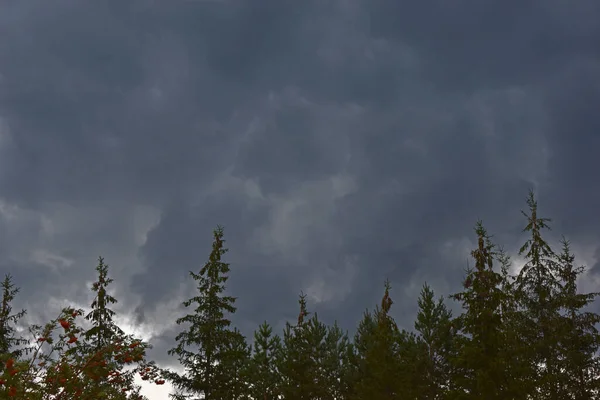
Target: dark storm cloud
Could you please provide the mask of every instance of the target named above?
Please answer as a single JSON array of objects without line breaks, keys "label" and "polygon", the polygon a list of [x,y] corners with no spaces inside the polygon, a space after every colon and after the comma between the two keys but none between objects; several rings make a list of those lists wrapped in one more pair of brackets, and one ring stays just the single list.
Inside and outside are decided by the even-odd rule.
[{"label": "dark storm cloud", "polygon": [[175,328],[169,325],[179,302],[193,293],[188,271],[198,271],[207,259],[215,225],[224,225],[232,272],[228,288],[239,300],[235,321],[247,334],[266,318],[279,327],[295,316],[300,289],[309,294],[309,306],[329,321],[337,318],[344,328],[352,328],[364,309],[379,301],[384,278],[392,279],[395,314],[403,327],[410,328],[420,286],[426,279],[440,295],[456,291],[473,241],[472,225],[481,217],[492,234],[511,251],[517,250],[523,221],[518,214],[530,186],[537,190],[544,215],[554,216],[557,233],[565,232],[592,255],[597,247],[599,187],[594,183],[599,166],[600,36],[598,3],[590,0],[567,5],[557,1],[463,1],[459,2],[315,1],[78,2],[68,0],[53,2],[14,2],[0,15],[0,189],[1,272],[19,267],[21,285],[39,296],[61,290],[82,300],[98,254],[105,255],[116,280],[122,310],[132,312],[132,321],[156,327],[156,356],[163,360]]},{"label": "dark storm cloud", "polygon": [[582,57],[573,60],[569,67],[556,76],[552,83],[546,87],[548,108],[555,111],[549,116],[553,127],[548,136],[552,151],[551,163],[549,163],[548,200],[556,218],[555,223],[563,228],[568,237],[573,240],[590,241],[591,236],[597,249],[595,256],[596,264],[591,266],[595,274],[600,273],[600,246],[597,245],[599,236],[597,232],[600,221],[600,216],[594,209],[593,204],[600,202],[600,188],[597,183],[600,169],[600,158],[598,154],[600,147],[600,118],[597,111],[600,100],[600,58]]},{"label": "dark storm cloud", "polygon": [[543,80],[550,72],[565,68],[574,57],[597,57],[600,40],[600,29],[595,19],[600,12],[600,6],[593,0],[579,2],[576,7],[557,1],[543,1],[531,0],[515,2],[486,1],[465,1],[449,3],[442,0],[415,2],[391,2],[383,0],[374,0],[369,8],[373,35],[400,41],[405,41],[417,48],[422,59],[422,76],[437,86],[445,90],[472,91],[487,87],[501,88],[513,85],[548,84]]}]

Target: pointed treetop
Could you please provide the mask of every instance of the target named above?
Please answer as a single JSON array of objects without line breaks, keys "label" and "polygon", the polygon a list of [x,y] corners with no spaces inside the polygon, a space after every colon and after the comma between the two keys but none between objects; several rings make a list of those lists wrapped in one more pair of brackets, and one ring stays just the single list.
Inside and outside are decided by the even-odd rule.
[{"label": "pointed treetop", "polygon": [[531,232],[532,238],[526,241],[519,251],[519,255],[521,255],[533,246],[535,248],[528,252],[527,257],[531,257],[537,261],[541,255],[548,257],[553,255],[553,253],[549,246],[543,240],[541,236],[541,230],[543,229],[552,230],[548,224],[552,220],[549,218],[538,218],[538,206],[533,192],[531,189],[527,199],[527,203],[529,207],[529,215],[524,211],[520,211],[527,219],[527,224],[523,230],[523,232]]},{"label": "pointed treetop", "polygon": [[98,263],[95,269],[98,273],[98,280],[94,282],[91,289],[96,294],[91,305],[91,310],[84,318],[92,323],[92,327],[83,334],[88,340],[93,338],[96,346],[100,347],[103,343],[107,343],[110,339],[116,335],[123,334],[123,331],[112,321],[115,313],[109,306],[119,302],[107,292],[107,285],[113,282],[113,279],[108,278],[108,272],[109,266],[104,261],[104,257],[98,257]]},{"label": "pointed treetop", "polygon": [[[564,294],[573,295],[577,295],[577,278],[585,271],[585,267],[583,265],[577,266],[574,265],[575,259],[575,255],[572,253],[569,240],[568,241],[563,235],[561,239],[562,250],[558,257],[560,263],[560,267],[557,273],[563,282],[563,288]],[[593,298],[597,295],[593,294]]]},{"label": "pointed treetop", "polygon": [[14,337],[14,333],[19,319],[26,315],[26,311],[22,310],[15,314],[11,314],[12,310],[11,303],[19,292],[21,288],[15,287],[10,274],[6,274],[4,280],[1,284],[2,290],[2,299],[0,307],[0,354],[9,353],[16,357],[20,357],[23,352],[27,353],[32,350],[29,348],[23,348],[19,349],[14,347],[22,345],[29,344],[27,339]]},{"label": "pointed treetop", "polygon": [[485,229],[481,220],[476,222],[475,231],[478,237],[478,248],[470,253],[476,261],[476,269],[481,271],[485,269],[486,265],[491,271],[493,263],[493,259],[496,254],[493,250],[494,250],[495,246],[491,241],[492,236],[488,234],[486,229]]},{"label": "pointed treetop", "polygon": [[[552,220],[547,218],[543,218],[537,219],[537,210],[538,206],[537,201],[535,198],[534,190],[530,189],[526,201],[530,212],[530,216],[523,211],[520,212],[527,217],[532,221],[538,221],[543,223],[538,228],[544,228],[545,222],[549,222]],[[524,230],[530,230],[525,228]]]},{"label": "pointed treetop", "polygon": [[197,294],[181,303],[185,308],[192,307],[189,313],[175,320],[177,325],[184,324],[188,327],[174,338],[178,345],[168,351],[168,355],[177,355],[180,363],[184,368],[184,374],[172,371],[166,372],[166,376],[177,390],[187,391],[195,395],[203,394],[206,399],[226,398],[221,394],[232,388],[229,385],[233,366],[238,362],[237,354],[245,345],[238,331],[230,327],[231,321],[228,315],[236,312],[235,297],[224,294],[229,271],[229,264],[223,261],[221,256],[228,251],[224,248],[223,229],[220,225],[213,232],[212,249],[208,260],[198,273],[190,271],[190,276],[197,284]]},{"label": "pointed treetop", "polygon": [[300,306],[300,310],[298,318],[298,324],[296,325],[300,326],[304,323],[304,318],[308,316],[309,314],[307,311],[307,307],[306,296],[307,295],[302,292],[301,293],[298,302]]},{"label": "pointed treetop", "polygon": [[386,279],[384,283],[385,290],[384,295],[382,299],[381,308],[382,312],[386,315],[388,314],[390,310],[393,303],[393,301],[390,296],[389,292],[391,288],[391,285],[389,279]]},{"label": "pointed treetop", "polygon": [[211,253],[209,257],[209,262],[213,263],[220,262],[222,256],[229,250],[224,247],[225,240],[223,240],[224,230],[222,226],[218,225],[213,232],[214,240],[212,246],[213,251]]},{"label": "pointed treetop", "polygon": [[522,213],[527,219],[527,224],[522,231],[531,233],[529,237],[519,250],[519,255],[524,256],[527,261],[518,274],[518,286],[519,290],[526,290],[533,291],[538,297],[536,301],[547,298],[553,290],[557,289],[559,285],[555,276],[557,265],[557,256],[542,236],[542,229],[551,230],[548,224],[551,220],[548,218],[542,218],[538,216],[537,203],[532,191],[530,191],[527,201],[529,208],[529,214],[522,211]]}]

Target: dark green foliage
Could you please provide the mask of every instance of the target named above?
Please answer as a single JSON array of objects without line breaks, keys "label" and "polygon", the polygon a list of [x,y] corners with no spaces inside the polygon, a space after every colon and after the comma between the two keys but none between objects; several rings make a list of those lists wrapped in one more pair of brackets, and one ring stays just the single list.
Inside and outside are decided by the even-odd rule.
[{"label": "dark green foliage", "polygon": [[531,362],[528,352],[530,349],[526,341],[523,336],[523,325],[527,319],[524,319],[517,300],[515,277],[510,274],[510,268],[512,265],[510,258],[502,248],[499,248],[496,254],[496,259],[500,265],[500,276],[501,280],[500,287],[502,298],[500,309],[502,319],[504,339],[503,357],[507,362],[507,367],[504,372],[507,384],[507,393],[515,399],[525,399],[531,391],[532,386],[530,379],[535,369]]},{"label": "dark green foliage", "polygon": [[559,275],[563,284],[559,297],[559,301],[562,308],[561,320],[558,333],[561,354],[560,367],[563,371],[561,383],[561,392],[565,398],[572,398],[584,400],[598,398],[600,386],[600,359],[598,353],[600,345],[600,337],[596,327],[600,320],[600,315],[589,311],[584,311],[595,299],[600,293],[588,293],[582,294],[577,292],[577,279],[585,270],[583,266],[578,267],[574,266],[575,257],[571,252],[569,242],[563,237],[562,242],[562,252],[558,255]]},{"label": "dark green foliage", "polygon": [[[77,348],[71,349],[71,351],[76,351],[82,355],[90,357],[116,339],[125,337],[125,333],[114,321],[115,312],[109,308],[109,305],[118,303],[116,299],[108,293],[107,288],[113,281],[108,275],[109,266],[105,264],[103,257],[98,257],[98,264],[95,268],[98,274],[97,281],[93,283],[91,290],[96,293],[91,305],[91,310],[84,318],[91,323],[91,328],[83,332],[83,337],[85,340],[78,343]],[[133,394],[122,393],[117,389],[113,388],[106,384],[108,377],[103,377],[96,381],[91,381],[87,384],[93,387],[108,386],[104,391],[107,395],[107,399],[124,399],[133,397]],[[107,359],[113,370],[123,373],[124,365],[113,362]],[[129,383],[133,383],[133,377],[122,375],[123,379],[127,379]]]},{"label": "dark green foliage", "polygon": [[523,231],[529,233],[529,237],[519,251],[520,255],[524,256],[526,261],[516,280],[516,293],[522,312],[520,331],[523,335],[522,339],[527,345],[530,361],[535,368],[528,382],[535,383],[530,392],[535,398],[544,399],[552,399],[560,397],[565,376],[560,367],[560,347],[559,340],[561,321],[560,311],[561,305],[561,299],[560,268],[557,256],[542,236],[542,231],[550,229],[548,224],[551,219],[538,217],[537,203],[531,191],[526,201],[529,207],[529,213],[521,212],[527,219],[527,224]]},{"label": "dark green foliage", "polygon": [[359,354],[353,341],[349,340],[342,360],[341,376],[340,379],[341,386],[340,399],[353,399],[360,377],[360,361]]},{"label": "dark green foliage", "polygon": [[323,384],[326,389],[322,399],[341,399],[348,391],[348,383],[345,379],[345,372],[344,365],[348,362],[349,342],[348,335],[335,322],[334,325],[327,328],[327,332],[324,344],[324,353],[321,360],[322,380]]},{"label": "dark green foliage", "polygon": [[494,260],[497,256],[496,248],[480,221],[475,228],[478,239],[478,247],[471,252],[475,262],[475,269],[469,269],[463,282],[464,291],[450,296],[462,304],[464,312],[454,320],[460,334],[457,339],[458,351],[453,360],[455,369],[453,379],[456,387],[452,392],[451,398],[464,399],[510,399],[516,389],[509,375],[511,361],[506,356],[506,350],[510,345],[507,340],[502,311],[505,300],[505,294],[502,290],[504,276],[493,269]]},{"label": "dark green foliage", "polygon": [[279,336],[273,334],[271,326],[265,321],[254,334],[254,341],[253,352],[248,375],[249,381],[251,384],[249,391],[252,398],[263,400],[273,400],[277,399],[280,385],[280,376],[276,365],[277,361],[276,357],[281,352],[281,341]]},{"label": "dark green foliage", "polygon": [[[436,298],[432,289],[425,283],[417,302],[418,311],[413,331],[400,330],[391,314],[391,284],[386,279],[381,304],[365,312],[352,339],[335,323],[329,326],[307,310],[306,294],[300,294],[298,321],[286,324],[281,336],[277,335],[266,321],[255,331],[252,346],[228,318],[235,312],[235,298],[224,294],[230,266],[221,260],[225,252],[222,227],[216,229],[209,259],[198,273],[190,272],[191,278],[197,282],[197,295],[182,303],[193,310],[176,321],[177,325],[185,324],[187,329],[176,336],[177,346],[168,352],[177,357],[185,373],[162,370],[176,388],[175,399],[240,400],[588,400],[600,398],[600,315],[594,311],[594,302],[600,293],[580,293],[576,282],[585,275],[585,268],[576,266],[568,241],[563,238],[561,253],[555,253],[542,233],[549,228],[549,219],[539,217],[535,197],[531,192],[527,199],[526,240],[519,253],[526,263],[516,276],[511,275],[511,260],[505,251],[494,244],[480,221],[476,225],[477,246],[471,253],[473,264],[465,273],[461,291],[451,296],[462,306],[461,314],[454,318],[442,298]],[[85,334],[86,342],[75,345],[69,351],[90,352],[124,334],[113,322],[114,312],[108,307],[117,301],[107,293],[108,266],[99,258],[98,279],[92,289],[96,293],[91,312],[85,317],[93,325]],[[16,322],[25,312],[12,315],[10,304],[17,291],[8,275],[3,284],[3,300],[0,312],[0,360],[21,356],[19,346],[27,342],[14,337]],[[108,398],[119,399],[127,395],[109,391]]]},{"label": "dark green foliage", "polygon": [[318,317],[315,313],[309,322],[306,331],[307,350],[312,358],[310,362],[313,382],[312,392],[312,398],[317,398],[325,400],[332,400],[337,398],[344,390],[342,380],[342,361],[346,354],[347,337],[336,324],[330,327],[319,321]]},{"label": "dark green foliage", "polygon": [[[15,328],[19,320],[27,313],[24,309],[12,315],[12,308],[11,303],[20,289],[13,284],[11,275],[7,274],[2,283],[2,301],[0,311],[0,355],[4,355],[7,357],[18,358],[32,350],[27,347],[21,347],[29,344],[29,341],[21,337],[15,337],[16,330]],[[4,365],[0,362],[0,372],[4,370]]]},{"label": "dark green foliage", "polygon": [[239,400],[244,399],[248,399],[249,389],[248,379],[249,377],[249,366],[251,349],[248,345],[244,336],[235,327],[233,331],[228,331],[230,338],[225,342],[222,354],[222,358],[217,366],[218,370],[218,375],[222,377],[227,384],[217,388],[214,393],[214,398]]},{"label": "dark green foliage", "polygon": [[326,345],[327,329],[326,325],[319,321],[317,314],[313,314],[313,316],[305,326],[304,335],[304,343],[309,361],[308,361],[311,383],[309,386],[310,390],[309,398],[321,398],[326,399],[331,397],[330,393],[332,389],[331,384],[328,378],[329,372],[325,370],[325,360],[327,356],[327,349]]},{"label": "dark green foliage", "polygon": [[374,363],[371,356],[370,358],[371,348],[377,325],[373,315],[369,310],[365,310],[362,320],[358,324],[354,337],[353,346],[353,351],[349,356],[351,365],[347,372],[347,381],[350,382],[350,389],[349,398],[359,400],[368,387],[370,378],[369,373],[370,363]]},{"label": "dark green foliage", "polygon": [[[517,277],[510,274],[511,261],[505,251],[494,244],[480,221],[476,226],[477,246],[472,252],[474,267],[467,270],[462,291],[450,297],[462,303],[463,313],[454,319],[441,298],[436,300],[432,289],[425,283],[418,301],[419,308],[414,333],[399,329],[391,315],[390,283],[386,281],[381,305],[365,313],[351,342],[337,325],[328,327],[315,315],[309,318],[305,295],[301,294],[299,315],[296,325],[287,323],[280,341],[266,322],[255,333],[254,351],[248,363],[248,353],[242,340],[231,342],[221,338],[224,349],[238,349],[233,364],[221,356],[222,365],[239,365],[239,379],[231,381],[241,383],[227,393],[226,398],[305,400],[395,400],[510,399],[515,400],[552,399],[590,399],[598,397],[600,366],[598,355],[600,341],[596,328],[600,318],[588,308],[598,294],[579,294],[576,283],[584,268],[576,268],[567,242],[563,240],[563,252],[557,256],[542,236],[542,230],[547,229],[549,220],[537,216],[537,202],[531,192],[527,200],[529,208],[525,230],[530,235],[518,253],[527,261]],[[207,379],[197,379],[196,394],[210,387],[217,394],[222,381],[216,378],[215,366],[206,365],[195,369]]]},{"label": "dark green foliage", "polygon": [[301,294],[299,300],[300,310],[296,326],[287,322],[283,335],[283,341],[281,350],[278,356],[278,369],[281,375],[281,384],[280,391],[284,398],[291,398],[301,400],[307,400],[312,399],[315,378],[314,363],[313,357],[310,352],[309,333],[310,323],[306,319],[309,314],[307,310],[306,295]]},{"label": "dark green foliage", "polygon": [[198,294],[183,303],[186,308],[195,305],[193,312],[177,319],[176,324],[188,324],[189,328],[176,336],[177,346],[169,351],[168,355],[177,355],[180,363],[185,369],[185,373],[181,375],[172,371],[165,371],[165,375],[169,378],[179,392],[172,397],[180,399],[203,394],[205,399],[210,400],[219,399],[230,384],[235,383],[235,376],[231,375],[231,366],[236,365],[232,358],[232,349],[239,349],[238,335],[230,330],[230,321],[225,314],[235,313],[235,298],[223,294],[229,271],[229,264],[222,261],[222,256],[228,251],[224,247],[223,230],[220,226],[214,232],[214,240],[208,262],[204,265],[198,274],[190,271],[190,275],[197,283]]},{"label": "dark green foliage", "polygon": [[114,280],[108,277],[108,265],[104,263],[104,259],[99,257],[96,269],[98,273],[98,280],[94,282],[91,289],[96,295],[91,305],[91,310],[84,318],[92,323],[92,327],[83,334],[86,340],[91,342],[95,350],[97,350],[103,347],[116,337],[123,335],[124,333],[113,321],[115,312],[108,307],[111,304],[116,304],[117,300],[107,292],[106,288]]},{"label": "dark green foliage", "polygon": [[454,338],[451,322],[452,313],[445,305],[442,298],[435,300],[433,291],[426,283],[422,289],[418,303],[419,309],[414,329],[419,333],[418,340],[406,339],[408,347],[408,342],[419,347],[419,357],[414,361],[418,375],[414,378],[418,379],[418,397],[424,400],[442,399],[447,395],[449,383],[451,378],[451,369],[450,360]]},{"label": "dark green foliage", "polygon": [[386,279],[385,290],[380,307],[376,307],[374,313],[366,312],[359,326],[355,339],[357,353],[357,378],[351,398],[356,399],[390,400],[400,398],[408,393],[409,389],[406,381],[406,375],[402,374],[402,365],[400,359],[400,332],[394,320],[389,314],[393,302],[389,292],[391,288],[390,283]]},{"label": "dark green foliage", "polygon": [[293,326],[288,323],[284,331],[283,342],[279,350],[277,362],[278,370],[281,375],[280,392],[285,398],[334,400],[338,398],[348,391],[348,383],[345,379],[344,361],[348,355],[348,339],[346,334],[335,324],[329,327],[320,321],[316,314],[307,320],[309,314],[306,307],[306,296],[301,294],[299,300],[300,309],[297,324]]}]

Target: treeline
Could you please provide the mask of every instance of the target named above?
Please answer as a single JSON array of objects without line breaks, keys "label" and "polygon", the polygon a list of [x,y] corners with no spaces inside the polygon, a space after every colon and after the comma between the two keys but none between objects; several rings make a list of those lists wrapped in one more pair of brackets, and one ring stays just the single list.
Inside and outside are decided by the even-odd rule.
[{"label": "treeline", "polygon": [[[54,368],[40,366],[38,373],[46,379],[28,386],[18,373],[10,374],[19,362],[24,368],[32,365],[29,353],[42,346],[27,347],[32,342],[15,336],[15,324],[24,313],[11,314],[10,304],[16,292],[8,276],[5,281],[0,320],[0,351],[3,363],[0,398],[21,396],[32,399],[137,399],[142,398],[125,369],[129,363],[139,364],[135,370],[144,380],[160,384],[169,381],[175,388],[174,399],[236,400],[241,399],[270,400],[395,400],[472,399],[527,400],[532,399],[580,400],[600,398],[599,334],[596,328],[600,317],[589,308],[599,293],[579,293],[577,283],[585,268],[577,266],[568,241],[563,237],[560,250],[553,250],[543,236],[550,220],[539,217],[534,194],[529,193],[524,231],[528,237],[518,253],[526,262],[516,276],[511,275],[511,259],[492,239],[480,221],[476,225],[477,247],[471,252],[472,262],[465,274],[461,291],[448,297],[462,305],[461,315],[453,316],[442,297],[438,298],[425,283],[418,300],[418,314],[412,331],[400,330],[389,312],[393,304],[390,283],[385,281],[381,304],[365,312],[352,338],[336,324],[327,325],[309,311],[305,296],[300,294],[298,320],[287,324],[282,334],[276,334],[267,321],[257,327],[251,342],[229,322],[237,299],[224,293],[230,265],[222,260],[226,251],[222,227],[216,228],[210,258],[199,271],[190,275],[197,285],[197,294],[183,303],[189,313],[175,321],[183,328],[169,354],[176,357],[184,372],[161,369],[144,358],[149,344],[125,335],[113,322],[114,313],[107,306],[117,301],[106,293],[106,285],[111,282],[102,258],[97,269],[99,278],[92,288],[97,295],[86,318],[93,324],[89,330],[72,331],[75,319],[83,310],[64,309],[67,316],[57,321],[65,331],[59,337],[58,357],[46,359]],[[71,371],[58,383],[46,378],[61,367],[64,358]],[[50,339],[51,322],[45,329],[33,327],[34,340]],[[89,373],[89,359],[99,362],[95,375]],[[115,383],[115,372],[127,378],[125,383]],[[121,351],[124,347],[132,349],[128,354]]]}]

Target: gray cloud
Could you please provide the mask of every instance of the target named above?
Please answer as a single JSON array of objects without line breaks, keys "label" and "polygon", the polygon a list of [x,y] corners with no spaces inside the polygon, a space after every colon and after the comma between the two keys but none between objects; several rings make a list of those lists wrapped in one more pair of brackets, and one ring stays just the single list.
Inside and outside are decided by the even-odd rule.
[{"label": "gray cloud", "polygon": [[131,324],[155,336],[154,356],[165,362],[176,328],[171,325],[181,300],[193,294],[187,271],[197,271],[207,259],[214,225],[224,224],[232,271],[229,289],[239,300],[235,322],[248,334],[266,318],[278,327],[295,317],[299,290],[309,294],[310,308],[351,330],[364,309],[379,301],[384,277],[392,279],[395,315],[403,326],[410,328],[420,287],[426,279],[440,295],[456,291],[470,250],[473,224],[480,217],[510,252],[518,248],[523,222],[518,215],[529,187],[536,188],[543,213],[555,218],[553,237],[563,232],[573,239],[591,265],[599,261],[596,171],[600,170],[598,158],[600,118],[595,109],[600,100],[600,6],[592,0],[566,6],[556,1],[496,2],[395,2],[351,0],[290,2],[286,1],[106,2],[92,4],[65,0],[48,3],[34,0],[11,3],[0,16],[0,219],[0,272],[13,272],[28,305],[39,310],[50,296],[85,304],[97,255],[105,256],[115,280],[120,310]]}]

